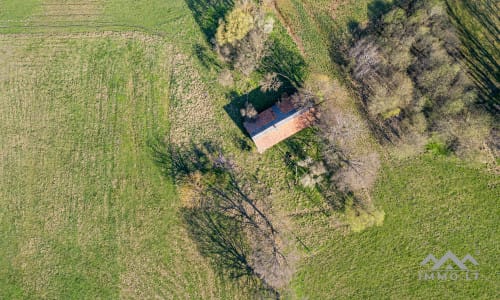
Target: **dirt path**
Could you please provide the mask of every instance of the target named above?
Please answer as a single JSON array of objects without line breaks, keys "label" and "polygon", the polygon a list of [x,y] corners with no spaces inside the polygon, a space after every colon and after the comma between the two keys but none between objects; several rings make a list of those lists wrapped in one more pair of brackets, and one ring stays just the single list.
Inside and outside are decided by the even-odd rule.
[{"label": "dirt path", "polygon": [[275,0],[271,2],[270,7],[274,12],[278,18],[278,19],[285,28],[287,31],[289,35],[293,40],[297,46],[301,54],[305,57],[306,55],[304,47],[302,41],[298,35],[294,32],[291,26],[290,26],[285,18],[281,12]]}]

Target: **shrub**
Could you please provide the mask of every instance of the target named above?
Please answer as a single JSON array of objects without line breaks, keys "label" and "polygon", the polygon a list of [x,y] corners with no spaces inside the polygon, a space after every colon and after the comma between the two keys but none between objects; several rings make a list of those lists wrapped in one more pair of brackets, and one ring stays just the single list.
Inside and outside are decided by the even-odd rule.
[{"label": "shrub", "polygon": [[450,152],[450,150],[445,143],[440,142],[436,141],[432,141],[426,145],[426,151],[435,155],[448,155]]},{"label": "shrub", "polygon": [[251,103],[247,102],[246,102],[244,108],[240,109],[240,114],[246,119],[244,120],[250,121],[254,120],[257,117],[258,113],[254,106]]},{"label": "shrub", "polygon": [[265,55],[268,46],[266,42],[273,29],[274,22],[272,18],[266,18],[262,10],[249,0],[243,0],[236,4],[233,10],[220,22],[214,41],[215,50],[223,61],[229,63],[236,69],[240,71],[247,76],[251,74],[258,66],[260,62]]},{"label": "shrub", "polygon": [[263,78],[260,82],[260,88],[262,92],[274,91],[278,91],[282,85],[283,84],[278,77],[277,73],[272,72],[274,73],[269,73],[265,74]]},{"label": "shrub", "polygon": [[255,26],[254,13],[255,8],[253,4],[249,1],[245,1],[236,7],[226,16],[225,20],[220,20],[220,23],[216,33],[216,40],[219,45],[223,45],[228,44],[235,45],[239,41],[243,39]]},{"label": "shrub", "polygon": [[229,69],[225,69],[220,72],[218,77],[218,81],[222,86],[229,87],[234,85],[234,80],[232,74]]},{"label": "shrub", "polygon": [[312,188],[323,181],[324,179],[324,175],[328,172],[323,162],[311,162],[310,164],[306,161],[302,161],[297,164],[300,166],[305,166],[307,169],[308,173],[304,174],[301,178],[300,181],[301,185],[305,187]]}]

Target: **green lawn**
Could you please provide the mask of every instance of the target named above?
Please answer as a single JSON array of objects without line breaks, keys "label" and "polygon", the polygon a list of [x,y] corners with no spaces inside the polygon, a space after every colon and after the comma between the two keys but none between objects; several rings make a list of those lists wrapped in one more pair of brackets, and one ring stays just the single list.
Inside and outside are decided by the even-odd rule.
[{"label": "green lawn", "polygon": [[329,74],[336,71],[334,63],[341,58],[337,52],[337,48],[349,35],[349,24],[360,23],[365,23],[368,17],[370,0],[342,1],[318,0],[277,0],[277,7],[304,47],[306,59],[310,66],[313,72]]},{"label": "green lawn", "polygon": [[[0,38],[0,299],[40,298],[79,299],[114,298],[241,298],[242,291],[217,277],[189,237],[179,214],[180,204],[169,178],[156,163],[152,141],[165,138],[172,124],[181,131],[193,134],[195,129],[206,128],[205,124],[187,124],[180,114],[190,116],[184,105],[196,108],[200,101],[211,101],[205,94],[207,87],[199,76],[196,61],[191,58],[195,42],[202,42],[202,34],[184,1],[66,1],[0,1],[0,34]],[[170,109],[180,119],[170,118]]]},{"label": "green lawn", "polygon": [[[471,168],[455,159],[427,156],[391,164],[386,166],[374,192],[374,201],[387,213],[383,226],[369,229],[359,234],[329,234],[329,243],[302,262],[302,267],[292,284],[300,297],[313,299],[495,299],[499,292],[498,277],[499,243],[500,233],[498,229],[500,210],[498,203],[500,196],[498,178],[480,169]],[[420,262],[431,252],[439,260],[449,249],[461,259],[469,252],[477,261],[480,278],[476,281],[419,281],[418,272],[428,269],[420,266]]]},{"label": "green lawn", "polygon": [[129,297],[142,298],[234,298],[231,288],[216,277],[190,241],[177,213],[180,206],[172,186],[153,161],[149,140],[168,131],[169,92],[175,87],[169,86],[171,72],[186,72],[183,66],[173,66],[168,63],[175,54],[171,45],[161,40],[138,34],[108,34],[91,37],[76,34],[60,38],[0,36],[0,50],[7,58],[2,64],[0,80],[0,229],[0,299],[31,298],[87,299]]},{"label": "green lawn", "polygon": [[35,9],[40,8],[41,0],[25,0],[21,1],[15,0],[0,0],[0,22],[8,21],[9,22],[17,22],[26,20],[29,17],[37,10]]},{"label": "green lawn", "polygon": [[187,5],[183,0],[168,1],[158,0],[114,0],[110,1],[100,0],[90,1],[68,0],[61,1],[43,0],[0,0],[0,33],[35,33],[86,32],[99,32],[108,30],[117,31],[139,31],[162,36],[171,40],[175,39],[177,45],[184,45],[188,44],[192,47],[193,41],[200,37],[199,30]]}]

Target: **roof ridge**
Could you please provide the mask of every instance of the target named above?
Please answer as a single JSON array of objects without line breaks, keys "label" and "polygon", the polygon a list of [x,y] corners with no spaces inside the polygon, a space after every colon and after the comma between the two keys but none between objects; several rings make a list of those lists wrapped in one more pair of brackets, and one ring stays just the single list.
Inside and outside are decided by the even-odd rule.
[{"label": "roof ridge", "polygon": [[286,115],[281,119],[276,120],[278,121],[273,121],[269,123],[262,127],[263,129],[250,136],[253,138],[255,138],[263,134],[264,134],[271,129],[275,128],[282,124],[283,123],[291,121],[289,120],[291,119],[297,115],[300,115],[306,112],[310,109],[309,107],[305,107],[298,110],[294,109],[295,110],[293,113],[289,114],[285,114],[281,113],[282,115]]}]

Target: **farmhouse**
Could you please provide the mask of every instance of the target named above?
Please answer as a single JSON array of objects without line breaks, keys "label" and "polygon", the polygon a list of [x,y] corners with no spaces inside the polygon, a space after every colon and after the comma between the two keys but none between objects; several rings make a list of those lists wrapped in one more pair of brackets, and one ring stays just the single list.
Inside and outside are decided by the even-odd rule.
[{"label": "farmhouse", "polygon": [[310,126],[314,120],[314,108],[310,107],[296,108],[290,100],[283,100],[268,109],[262,112],[255,118],[253,120],[244,122],[244,126],[247,131],[256,145],[259,153],[262,153],[274,145],[284,140],[302,130]]}]

